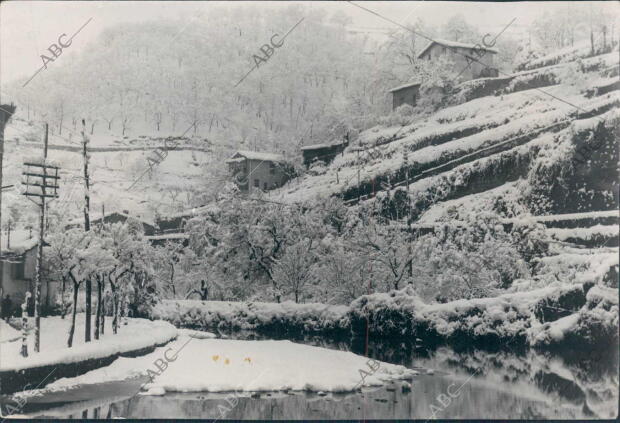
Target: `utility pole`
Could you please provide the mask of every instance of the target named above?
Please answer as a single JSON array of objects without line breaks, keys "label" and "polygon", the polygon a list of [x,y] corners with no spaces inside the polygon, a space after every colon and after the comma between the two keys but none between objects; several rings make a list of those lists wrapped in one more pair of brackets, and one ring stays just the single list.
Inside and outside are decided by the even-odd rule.
[{"label": "utility pole", "polygon": [[358,195],[358,205],[361,201],[361,196],[360,177],[360,169],[361,163],[359,163],[360,157],[360,151],[358,148],[357,153],[358,164],[357,175]]},{"label": "utility pole", "polygon": [[[89,180],[88,165],[88,148],[89,140],[86,135],[85,120],[82,118],[83,157],[84,178],[85,184],[85,204],[84,208],[85,228],[86,233],[90,230],[90,221],[89,217],[90,205]],[[85,334],[85,342],[90,342],[92,305],[91,306],[92,286],[92,282],[89,276],[85,282],[86,293],[85,306],[86,310]]]},{"label": "utility pole", "polygon": [[[59,198],[57,193],[59,177],[58,175],[59,167],[48,163],[47,159],[48,141],[48,125],[46,122],[45,129],[43,159],[41,162],[32,161],[23,163],[26,168],[21,174],[27,178],[22,182],[26,189],[23,195],[30,197],[38,197],[41,203],[36,203],[40,208],[39,231],[39,238],[37,251],[36,272],[35,278],[34,299],[35,335],[35,352],[40,352],[40,325],[41,303],[41,289],[43,249],[45,226],[46,198]],[[29,191],[33,188],[34,192]],[[31,176],[34,180],[30,180]]]},{"label": "utility pole", "polygon": [[[3,178],[3,163],[4,141],[4,133],[5,127],[7,123],[10,118],[14,113],[16,108],[13,104],[8,105],[6,104],[1,104],[0,107],[0,223],[1,225],[2,195],[1,190]],[[0,292],[2,291],[3,285],[3,278],[4,262],[2,259],[2,251],[1,230],[0,233]]]},{"label": "utility pole", "polygon": [[404,148],[403,157],[403,163],[405,168],[406,174],[406,187],[408,206],[408,212],[407,223],[409,236],[408,247],[408,251],[409,267],[408,271],[409,279],[409,284],[412,284],[413,274],[412,248],[411,244],[413,240],[413,236],[411,224],[412,224],[411,213],[411,201],[409,189],[409,175],[408,152],[405,146]]}]

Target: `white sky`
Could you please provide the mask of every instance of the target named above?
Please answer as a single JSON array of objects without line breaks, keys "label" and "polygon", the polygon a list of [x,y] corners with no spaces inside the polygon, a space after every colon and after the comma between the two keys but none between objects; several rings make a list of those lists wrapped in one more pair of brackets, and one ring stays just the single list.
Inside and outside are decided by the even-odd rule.
[{"label": "white sky", "polygon": [[[148,1],[104,2],[27,1],[23,2],[5,1],[0,4],[0,82],[5,82],[20,76],[31,76],[42,64],[40,55],[65,32],[70,37],[92,16],[92,20],[75,38],[71,46],[62,52],[65,57],[77,54],[83,49],[105,29],[121,22],[139,22],[153,19],[195,16],[195,11],[206,10],[214,3],[241,5],[246,2],[196,2],[190,1],[176,2],[170,1],[152,2]],[[532,20],[547,10],[551,12],[563,7],[584,8],[584,19],[589,5],[585,2],[524,2],[502,3],[474,2],[364,1],[359,4],[397,22],[404,24],[413,22],[418,16],[432,25],[442,24],[454,14],[462,13],[470,24],[477,25],[482,33],[498,31],[514,18],[517,18],[508,31],[523,33]],[[314,8],[323,8],[329,12],[341,10],[351,16],[356,27],[364,27],[398,29],[394,25],[348,3],[339,1],[325,2],[302,2]],[[287,7],[291,2],[266,2],[260,2],[266,7]],[[618,12],[618,2],[608,2],[607,6]],[[198,20],[189,24],[200,24]]]}]

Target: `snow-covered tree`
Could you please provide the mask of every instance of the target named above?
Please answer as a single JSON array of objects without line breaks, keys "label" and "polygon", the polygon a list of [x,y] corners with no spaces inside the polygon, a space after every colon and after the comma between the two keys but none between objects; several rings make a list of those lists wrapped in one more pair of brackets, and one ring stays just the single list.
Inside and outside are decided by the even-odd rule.
[{"label": "snow-covered tree", "polygon": [[305,242],[301,241],[286,248],[283,255],[274,262],[272,272],[274,283],[286,294],[292,294],[296,303],[298,302],[314,279],[313,269],[316,261],[314,256],[313,243],[311,239]]}]

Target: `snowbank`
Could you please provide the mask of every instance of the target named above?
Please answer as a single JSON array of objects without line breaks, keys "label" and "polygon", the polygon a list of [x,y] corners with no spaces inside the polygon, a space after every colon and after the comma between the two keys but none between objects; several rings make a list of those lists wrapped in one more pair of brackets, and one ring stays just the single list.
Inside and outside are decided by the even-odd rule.
[{"label": "snowbank", "polygon": [[561,241],[582,240],[590,241],[593,240],[608,240],[615,236],[616,238],[619,233],[619,229],[617,225],[604,225],[598,224],[594,226],[586,228],[551,228],[546,231],[553,237]]},{"label": "snowbank", "polygon": [[[153,317],[166,320],[179,327],[200,328],[214,327],[231,330],[255,330],[260,332],[295,333],[332,333],[365,336],[366,332],[375,337],[408,337],[412,340],[419,338],[428,343],[478,344],[485,347],[501,346],[508,342],[523,346],[528,345],[545,346],[545,342],[537,341],[541,331],[546,331],[551,323],[568,326],[572,331],[577,324],[588,325],[588,321],[574,317],[576,313],[584,313],[601,287],[589,294],[593,282],[578,284],[556,284],[525,292],[512,292],[497,297],[455,301],[442,304],[425,304],[409,287],[403,290],[365,295],[352,302],[350,306],[331,306],[318,304],[270,303],[242,303],[207,301],[165,301],[153,308]],[[602,327],[593,327],[589,337],[595,339],[603,335],[611,323],[611,319],[605,319]],[[551,339],[560,340],[556,335]],[[568,315],[573,318],[564,320]]]},{"label": "snowbank", "polygon": [[[193,339],[181,337],[176,341],[145,356],[134,358],[120,358],[108,367],[95,370],[78,377],[59,380],[48,386],[45,390],[64,390],[81,385],[133,378],[141,375],[150,377],[150,381],[143,386],[143,390],[156,396],[168,392],[281,391],[285,390],[304,391],[344,392],[353,391],[363,386],[381,386],[385,381],[412,378],[417,372],[402,366],[375,361],[352,353],[293,343],[289,341],[245,341],[214,339]],[[165,356],[167,360],[167,367],[160,372],[153,364]]]},{"label": "snowbank", "polygon": [[67,348],[67,341],[70,322],[70,318],[62,319],[58,316],[41,319],[41,353],[34,353],[33,336],[30,336],[29,357],[20,356],[21,342],[13,342],[0,344],[0,354],[2,358],[0,365],[0,372],[13,371],[58,364],[76,363],[86,360],[102,358],[116,354],[147,348],[167,343],[177,336],[177,329],[169,323],[158,321],[151,321],[144,319],[127,319],[127,325],[121,325],[117,335],[112,335],[111,319],[107,319],[105,334],[98,340],[87,343],[83,343],[84,325],[83,327],[84,315],[78,315],[74,338],[74,344],[73,348]]},{"label": "snowbank", "polygon": [[4,320],[0,320],[0,343],[6,342],[10,342],[21,338],[21,332],[8,325]]},{"label": "snowbank", "polygon": [[281,303],[244,302],[203,301],[195,300],[164,300],[153,308],[152,318],[165,320],[179,327],[199,329],[216,328],[223,330],[255,330],[261,332],[271,332],[284,333],[294,331],[309,333],[319,333],[348,331],[347,306],[336,306],[316,303],[298,304],[289,301]]},{"label": "snowbank", "polygon": [[618,327],[619,321],[618,290],[601,286],[594,286],[587,294],[585,306],[577,313],[567,316],[545,325],[539,330],[531,334],[530,344],[534,346],[565,348],[591,353],[610,351],[611,348],[617,348],[618,342]]},{"label": "snowbank", "polygon": [[[591,283],[580,285],[557,285],[531,291],[505,294],[497,297],[455,301],[443,304],[426,304],[410,289],[360,297],[351,304],[350,317],[352,332],[362,335],[368,330],[373,336],[393,336],[419,338],[427,342],[443,342],[473,344],[477,343],[488,347],[505,345],[507,341],[518,345],[549,346],[563,339],[559,334],[570,331],[578,338],[582,336],[587,338],[590,345],[600,341],[617,329],[617,298],[615,305],[615,322],[612,316],[614,306],[607,288],[597,286],[593,291]],[[550,331],[549,335],[540,334]]]}]

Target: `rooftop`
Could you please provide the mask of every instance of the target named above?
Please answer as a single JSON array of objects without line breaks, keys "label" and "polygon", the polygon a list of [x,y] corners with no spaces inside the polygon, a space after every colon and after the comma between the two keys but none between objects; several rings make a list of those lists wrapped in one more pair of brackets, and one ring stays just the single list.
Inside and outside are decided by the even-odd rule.
[{"label": "rooftop", "polygon": [[418,55],[418,59],[420,57],[435,43],[443,46],[455,48],[478,49],[484,50],[495,54],[499,52],[495,49],[486,47],[482,45],[478,44],[464,43],[453,41],[439,39],[435,39],[427,44]]},{"label": "rooftop", "polygon": [[346,141],[342,142],[336,143],[329,143],[315,144],[301,147],[302,152],[303,151],[314,150],[332,147],[339,146],[343,144],[346,144]]},{"label": "rooftop", "polygon": [[1,241],[2,241],[2,254],[8,253],[21,254],[24,252],[29,250],[38,244],[38,231],[32,230],[32,237],[30,237],[30,231],[23,229],[16,229],[11,231],[10,238],[10,250],[7,246],[8,237],[6,233],[3,233]]},{"label": "rooftop", "polygon": [[[155,227],[156,223],[155,222],[143,217],[127,214],[129,213],[118,211],[112,211],[105,214],[105,217],[108,217],[112,215],[119,215],[124,217],[128,220],[135,220],[149,225]],[[89,215],[91,224],[98,221],[103,217],[101,213],[95,213],[91,212]],[[69,225],[84,225],[84,217],[79,218],[73,219],[66,223]]]},{"label": "rooftop", "polygon": [[393,92],[398,91],[402,89],[408,88],[410,87],[417,86],[421,85],[421,81],[416,79],[417,80],[413,80],[407,83],[396,87],[389,90],[389,92]]},{"label": "rooftop", "polygon": [[282,162],[285,160],[283,156],[279,154],[260,152],[239,150],[230,159],[226,161],[227,163],[239,161],[237,159],[241,157],[251,160],[256,160],[272,162]]}]

